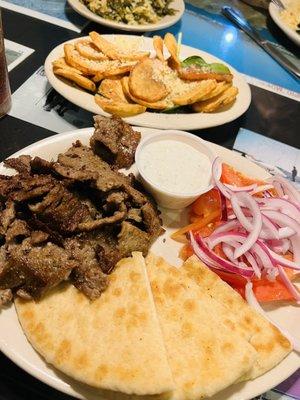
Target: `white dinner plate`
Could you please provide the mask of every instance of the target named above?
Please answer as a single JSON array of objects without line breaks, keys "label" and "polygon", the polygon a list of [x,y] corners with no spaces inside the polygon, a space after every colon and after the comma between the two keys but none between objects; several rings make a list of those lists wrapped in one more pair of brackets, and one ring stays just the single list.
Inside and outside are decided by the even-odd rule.
[{"label": "white dinner plate", "polygon": [[[27,341],[18,320],[15,308],[12,306],[0,312],[0,350],[16,364],[41,381],[60,391],[79,399],[98,400],[109,400],[109,396],[99,395],[98,391],[73,380],[49,365],[38,355]],[[292,352],[277,366],[267,373],[257,379],[233,385],[210,399],[212,400],[248,400],[272,388],[293,374],[300,366],[300,358],[296,353]],[[63,152],[78,140],[87,145],[94,128],[86,128],[52,136],[27,147],[12,155],[16,157],[22,154],[28,154],[32,156],[38,156],[50,160],[57,157],[58,153]],[[185,223],[184,218],[178,211],[168,212],[162,210],[162,215],[166,231],[154,244],[152,250],[172,263],[179,265],[178,251],[182,245],[170,239],[170,234],[176,230]],[[207,143],[217,155],[225,161],[246,174],[261,179],[266,179],[269,175],[265,170],[237,153],[211,143]],[[300,313],[300,308],[292,305],[282,305],[278,307],[270,307],[267,311],[274,321],[282,325],[300,339],[299,325]],[[143,136],[158,133],[156,129],[137,128]],[[0,164],[0,174],[6,174],[11,171]],[[120,394],[120,399],[124,398]]]},{"label": "white dinner plate", "polygon": [[[221,111],[212,113],[169,114],[153,112],[146,112],[133,117],[123,119],[133,125],[164,129],[178,129],[189,130],[202,129],[221,125],[233,121],[245,112],[249,107],[251,100],[251,94],[249,86],[241,75],[233,68],[221,60],[208,53],[182,44],[180,54],[182,60],[193,55],[198,55],[204,58],[208,62],[220,62],[228,65],[234,77],[233,84],[238,88],[239,92],[236,101],[229,107]],[[71,102],[82,108],[95,114],[108,115],[95,103],[93,95],[73,85],[62,78],[55,75],[52,68],[52,62],[57,59],[64,56],[63,43],[51,51],[45,62],[45,73],[50,83],[55,90]],[[141,41],[140,50],[151,51],[153,55],[152,38],[121,35],[102,35],[107,39],[113,41],[116,37],[121,36],[127,40]],[[79,39],[74,39],[65,43],[71,43]]]},{"label": "white dinner plate", "polygon": [[178,11],[175,14],[163,17],[159,22],[155,23],[147,24],[131,25],[107,19],[99,16],[91,11],[82,3],[78,0],[68,0],[69,5],[77,12],[86,18],[97,23],[107,26],[111,28],[133,32],[141,32],[154,31],[164,29],[173,25],[180,20],[184,12],[185,8],[184,1],[182,0],[175,0],[171,3],[170,7]]},{"label": "white dinner plate", "polygon": [[299,46],[300,46],[300,34],[299,34],[284,23],[280,17],[280,10],[273,2],[269,2],[269,12],[273,20],[282,31],[295,43]]}]

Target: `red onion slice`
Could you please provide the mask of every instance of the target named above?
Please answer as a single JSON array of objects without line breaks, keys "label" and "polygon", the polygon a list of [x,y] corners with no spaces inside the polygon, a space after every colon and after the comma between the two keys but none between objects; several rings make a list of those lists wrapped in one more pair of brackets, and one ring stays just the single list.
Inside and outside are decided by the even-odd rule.
[{"label": "red onion slice", "polygon": [[299,224],[292,218],[286,215],[281,213],[278,211],[262,211],[262,214],[266,216],[281,227],[288,227],[295,231],[297,233],[296,234],[290,237],[290,239],[292,246],[293,251],[294,259],[296,263],[300,263],[300,224]]},{"label": "red onion slice", "polygon": [[299,305],[300,303],[300,293],[293,284],[290,280],[283,268],[280,266],[278,266],[278,268],[279,274],[281,278],[285,285],[293,296],[297,302]]},{"label": "red onion slice", "polygon": [[299,352],[300,352],[300,344],[299,340],[293,337],[284,329],[283,329],[269,317],[260,305],[255,296],[253,292],[253,286],[251,282],[246,283],[245,292],[245,296],[248,303],[251,307],[252,307],[264,317],[280,331],[290,342],[292,346],[294,351]]},{"label": "red onion slice", "polygon": [[217,187],[223,195],[224,196],[228,199],[230,199],[231,195],[233,192],[222,183],[221,184],[220,177],[222,173],[222,163],[220,157],[216,157],[212,165],[212,174],[214,182]]},{"label": "red onion slice", "polygon": [[235,186],[228,184],[224,184],[225,186],[233,192],[253,192],[253,190],[257,189],[257,184],[253,184],[246,186]]},{"label": "red onion slice", "polygon": [[[194,236],[194,237],[200,249],[209,258],[219,266],[229,272],[236,273],[241,275],[245,277],[253,277],[253,271],[250,267],[249,269],[245,264],[238,263],[240,264],[235,264],[231,262],[226,260],[219,256],[212,250],[209,248],[200,236],[201,235],[199,235]],[[192,233],[190,233],[190,237],[192,237]]]},{"label": "red onion slice", "polygon": [[294,219],[299,223],[300,223],[300,207],[288,200],[283,198],[255,198],[256,201],[261,205],[263,205],[272,209],[280,211],[280,212],[289,216]]},{"label": "red onion slice", "polygon": [[262,227],[262,216],[257,203],[248,193],[240,192],[242,193],[236,193],[231,196],[231,203],[233,210],[239,221],[244,228],[249,231],[249,221],[245,216],[241,208],[241,202],[244,207],[248,207],[253,216],[253,222],[250,228],[250,232],[247,238],[243,244],[239,248],[234,251],[234,257],[237,258],[241,256],[253,246],[259,237]]},{"label": "red onion slice", "polygon": [[300,204],[300,194],[298,191],[292,184],[282,177],[278,175],[277,175],[273,177],[273,183],[279,183],[281,186],[283,190],[284,194],[288,195],[289,199],[289,200],[294,201],[298,204]]}]

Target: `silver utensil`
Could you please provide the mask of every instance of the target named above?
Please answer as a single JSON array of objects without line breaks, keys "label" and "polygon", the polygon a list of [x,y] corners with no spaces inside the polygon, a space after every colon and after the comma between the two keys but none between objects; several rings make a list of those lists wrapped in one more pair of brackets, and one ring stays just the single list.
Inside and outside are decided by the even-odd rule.
[{"label": "silver utensil", "polygon": [[271,2],[275,4],[280,10],[284,10],[285,8],[285,7],[281,0],[271,0]]},{"label": "silver utensil", "polygon": [[289,72],[299,79],[300,79],[300,69],[295,65],[284,55],[279,51],[273,43],[269,42],[261,37],[257,30],[250,24],[240,12],[233,8],[225,5],[222,9],[222,13],[231,21],[239,27],[246,33],[261,47],[274,59],[284,68]]}]

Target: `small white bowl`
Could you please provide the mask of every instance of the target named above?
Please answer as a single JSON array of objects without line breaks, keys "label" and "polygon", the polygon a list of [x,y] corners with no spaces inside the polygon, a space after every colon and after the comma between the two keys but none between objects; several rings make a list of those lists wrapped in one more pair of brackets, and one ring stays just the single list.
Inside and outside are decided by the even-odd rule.
[{"label": "small white bowl", "polygon": [[216,156],[206,143],[206,142],[194,135],[187,132],[174,130],[166,130],[161,133],[147,136],[146,138],[141,141],[136,150],[135,156],[135,160],[137,168],[145,188],[153,195],[159,206],[170,209],[181,209],[186,207],[195,201],[200,195],[208,191],[213,188],[212,177],[210,175],[209,185],[205,187],[202,186],[198,191],[191,193],[176,193],[161,188],[154,180],[149,178],[145,173],[141,165],[141,161],[143,156],[143,151],[148,144],[155,142],[169,140],[185,143],[191,146],[202,154],[206,155],[212,164]]}]

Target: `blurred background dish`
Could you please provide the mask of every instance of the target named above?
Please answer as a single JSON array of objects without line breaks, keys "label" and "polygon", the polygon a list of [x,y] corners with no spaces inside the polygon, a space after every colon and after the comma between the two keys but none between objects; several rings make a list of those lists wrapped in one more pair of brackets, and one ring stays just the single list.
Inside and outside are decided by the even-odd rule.
[{"label": "blurred background dish", "polygon": [[[166,15],[161,17],[157,14],[164,14],[167,12],[162,9],[155,13],[150,0],[144,0],[146,6],[139,6],[140,13],[136,13],[136,20],[133,13],[128,13],[125,17],[130,22],[126,23],[113,19],[109,19],[101,16],[90,10],[98,10],[97,9],[97,0],[86,2],[90,4],[90,9],[80,0],[68,0],[69,5],[77,12],[86,18],[97,23],[116,29],[128,31],[143,32],[164,29],[174,24],[180,20],[185,10],[184,0],[174,0],[164,8],[167,10],[171,10],[170,15]],[[155,22],[145,23],[142,18],[143,14],[152,22],[157,16],[157,21]],[[120,13],[115,12],[114,14],[117,19],[120,19]],[[121,3],[121,1],[114,1],[114,8],[116,3]],[[140,17],[141,23],[137,22]],[[99,0],[98,3],[102,2]]]},{"label": "blurred background dish", "polygon": [[[295,23],[287,24],[288,18],[287,18],[289,13],[293,12],[293,15],[297,12],[293,9],[298,10],[298,14],[294,16],[298,19],[298,25],[300,22],[300,1],[298,0],[294,1],[290,3],[286,2],[283,2],[287,9],[282,11],[281,9],[272,2],[270,2],[269,7],[269,12],[273,20],[282,31],[296,44],[300,47],[300,33],[297,33],[296,28],[297,30],[297,26]],[[295,5],[295,7],[291,7],[291,11],[288,6],[289,5]],[[294,26],[295,24],[295,29],[291,28]]]}]

